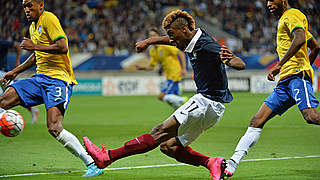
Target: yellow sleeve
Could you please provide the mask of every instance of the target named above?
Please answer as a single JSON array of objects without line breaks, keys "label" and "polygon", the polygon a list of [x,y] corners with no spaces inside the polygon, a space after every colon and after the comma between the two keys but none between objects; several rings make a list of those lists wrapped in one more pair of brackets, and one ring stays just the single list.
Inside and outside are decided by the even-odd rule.
[{"label": "yellow sleeve", "polygon": [[293,31],[299,28],[303,29],[304,31],[305,29],[304,21],[305,23],[307,20],[305,16],[301,12],[297,11],[292,11],[294,12],[290,12],[287,16],[285,20],[285,23],[288,28],[290,32],[291,35]]},{"label": "yellow sleeve", "polygon": [[48,15],[46,20],[45,21],[45,28],[51,40],[54,42],[60,39],[61,38],[65,38],[66,40],[66,36],[64,32],[58,19],[55,15],[51,14],[49,15]]},{"label": "yellow sleeve", "polygon": [[308,31],[307,34],[307,38],[306,36],[307,42],[309,42],[314,38],[312,34]]},{"label": "yellow sleeve", "polygon": [[170,48],[167,48],[171,51],[169,52],[172,53],[174,55],[178,55],[179,49],[174,46],[167,46]]},{"label": "yellow sleeve", "polygon": [[152,66],[156,66],[158,63],[155,52],[154,48],[153,50],[154,47],[152,47],[149,52],[150,58],[150,65]]}]

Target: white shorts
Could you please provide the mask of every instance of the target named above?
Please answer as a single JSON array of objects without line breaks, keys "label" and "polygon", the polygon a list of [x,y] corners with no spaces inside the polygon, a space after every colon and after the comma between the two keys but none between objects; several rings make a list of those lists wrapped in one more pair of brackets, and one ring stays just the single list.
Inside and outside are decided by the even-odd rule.
[{"label": "white shorts", "polygon": [[173,114],[177,120],[180,124],[178,131],[178,138],[183,146],[187,146],[193,142],[202,132],[210,128],[218,122],[222,117],[225,110],[225,106],[219,102],[213,101],[207,98],[200,94],[197,94],[192,97],[183,105],[176,110]]}]

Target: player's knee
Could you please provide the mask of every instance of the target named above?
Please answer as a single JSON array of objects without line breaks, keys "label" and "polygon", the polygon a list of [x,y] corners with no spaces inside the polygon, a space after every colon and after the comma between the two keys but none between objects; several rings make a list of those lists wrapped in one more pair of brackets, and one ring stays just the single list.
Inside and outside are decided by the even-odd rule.
[{"label": "player's knee", "polygon": [[161,152],[171,157],[173,157],[174,151],[174,147],[169,144],[170,143],[164,142],[160,144],[160,148]]},{"label": "player's knee", "polygon": [[9,109],[8,106],[8,102],[9,101],[5,100],[5,97],[4,99],[1,95],[0,98],[0,107],[4,109]]},{"label": "player's knee", "polygon": [[160,124],[153,128],[151,132],[150,131],[151,137],[152,135],[154,139],[157,140],[164,136],[165,134],[165,128],[163,123]]},{"label": "player's knee", "polygon": [[48,126],[48,132],[54,137],[58,137],[58,136],[63,129],[62,125],[55,124],[51,123],[52,124],[48,123],[47,128]]},{"label": "player's knee", "polygon": [[305,114],[304,118],[308,124],[320,124],[320,117],[318,113],[310,113],[306,115]]},{"label": "player's knee", "polygon": [[250,127],[259,128],[261,128],[262,124],[260,122],[260,118],[259,117],[255,115],[250,121]]},{"label": "player's knee", "polygon": [[161,93],[157,96],[158,100],[163,101],[163,99],[164,95]]},{"label": "player's knee", "polygon": [[165,142],[160,144],[160,149],[162,153],[167,154],[168,154],[169,150],[169,147],[167,143]]}]

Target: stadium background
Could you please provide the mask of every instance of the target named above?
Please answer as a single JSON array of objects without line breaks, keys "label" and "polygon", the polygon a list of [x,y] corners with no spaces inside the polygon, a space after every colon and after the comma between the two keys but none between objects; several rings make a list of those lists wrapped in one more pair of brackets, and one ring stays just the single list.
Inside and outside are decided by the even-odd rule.
[{"label": "stadium background", "polygon": [[[232,70],[228,70],[230,81],[230,90],[235,91],[270,92],[275,83],[267,82],[265,78],[267,71],[278,61],[275,50],[275,38],[277,21],[266,10],[264,1],[246,0],[199,0],[195,1],[185,0],[136,1],[132,0],[84,0],[74,1],[70,0],[62,1],[46,0],[46,9],[55,13],[59,18],[69,39],[69,43],[71,59],[79,85],[74,87],[74,94],[113,95],[132,95],[157,94],[159,83],[163,82],[163,78],[159,76],[154,72],[137,72],[134,68],[136,64],[145,64],[148,60],[148,53],[135,54],[135,42],[146,38],[147,31],[150,27],[155,26],[160,28],[162,17],[173,9],[179,8],[189,12],[196,18],[197,27],[203,27],[222,44],[227,45],[234,53],[243,58],[247,65],[247,71],[239,73]],[[19,0],[10,1],[1,1],[0,39],[4,39],[21,41],[24,36],[28,36],[28,25]],[[320,32],[320,12],[320,2],[313,0],[290,1],[291,5],[300,9],[308,16],[312,33],[318,40]],[[185,91],[193,92],[195,88],[191,78],[191,67],[187,66],[189,72],[182,84]],[[315,75],[317,80],[320,63],[319,56],[313,66],[316,71]],[[9,66],[13,67],[15,55],[9,54]],[[20,78],[27,77],[34,73],[34,69],[24,74]],[[21,61],[25,60],[29,53],[24,51]],[[319,82],[315,81],[315,88],[317,91]]]},{"label": "stadium background", "polygon": [[[158,101],[154,95],[158,92],[158,86],[164,79],[157,71],[147,72],[133,70],[136,63],[146,64],[148,60],[148,53],[135,54],[134,43],[145,38],[147,29],[152,26],[160,26],[162,17],[172,9],[180,8],[189,12],[194,16],[198,27],[203,27],[222,44],[226,44],[247,63],[247,69],[240,72],[228,68],[229,86],[236,100],[229,104],[222,120],[215,126],[207,131],[191,145],[198,151],[211,156],[221,156],[230,157],[239,139],[245,132],[250,118],[257,110],[276,83],[266,81],[267,72],[276,62],[275,44],[276,22],[273,16],[266,12],[264,1],[246,0],[160,0],[156,1],[146,0],[63,0],[45,0],[47,10],[54,12],[59,18],[69,39],[71,59],[79,84],[74,87],[73,96],[65,116],[64,127],[78,137],[89,136],[97,144],[107,144],[109,148],[115,148],[122,145],[124,141],[148,131],[171,114],[173,110],[164,103]],[[306,124],[296,106],[282,116],[277,116],[266,126],[259,142],[248,155],[232,179],[282,180],[293,179],[320,179],[319,167],[319,127]],[[0,178],[21,179],[81,179],[85,168],[82,163],[53,140],[47,131],[45,108],[41,105],[38,123],[31,124],[31,116],[26,109],[20,107],[14,108],[25,117],[26,126],[22,134],[14,138],[0,137]],[[206,169],[178,164],[174,159],[167,158],[157,149],[146,154],[130,157],[113,164],[107,168],[105,174],[95,179],[139,179],[143,180],[158,179],[179,180],[210,179]],[[20,0],[0,0],[0,39],[20,40],[27,35],[28,22],[26,22]],[[308,15],[312,33],[319,41],[320,27],[320,0],[298,0],[290,2]],[[194,84],[191,78],[192,70],[188,67],[188,73],[183,82],[185,95],[190,97],[194,92]],[[314,65],[316,79],[314,88],[318,90],[319,56]],[[30,77],[36,70],[32,69],[18,76],[20,79]],[[12,51],[8,56],[12,68],[15,55]],[[23,62],[29,54],[25,51],[20,61]],[[157,169],[152,165],[163,165]],[[319,93],[315,95],[319,100]]]}]

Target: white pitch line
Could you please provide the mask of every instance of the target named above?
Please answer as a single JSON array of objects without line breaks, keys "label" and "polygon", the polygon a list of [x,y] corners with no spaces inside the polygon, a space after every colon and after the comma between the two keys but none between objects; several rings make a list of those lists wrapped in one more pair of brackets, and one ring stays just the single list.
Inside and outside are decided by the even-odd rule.
[{"label": "white pitch line", "polygon": [[[111,168],[107,168],[103,169],[106,171],[119,170],[141,169],[148,168],[165,167],[176,166],[180,166],[189,165],[187,164],[164,164],[160,165],[155,165],[139,166],[129,167]],[[308,156],[298,156],[288,157],[272,158],[254,159],[241,160],[243,161],[241,162],[250,162],[261,161],[280,160],[296,159],[315,158],[320,158],[320,155],[310,155]],[[34,173],[18,174],[8,175],[4,175],[0,176],[0,178],[13,177],[29,176],[40,175],[46,175],[61,174],[65,174],[79,172],[86,172],[86,170],[83,170],[79,171],[68,171],[60,172]]]}]

